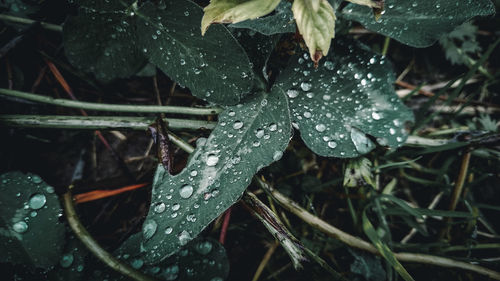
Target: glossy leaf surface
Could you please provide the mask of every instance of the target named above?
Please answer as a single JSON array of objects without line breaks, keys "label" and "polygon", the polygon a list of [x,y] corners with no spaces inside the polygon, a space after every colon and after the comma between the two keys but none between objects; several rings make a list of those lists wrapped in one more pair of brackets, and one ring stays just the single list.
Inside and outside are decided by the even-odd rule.
[{"label": "glossy leaf surface", "polygon": [[368,29],[393,38],[405,44],[416,47],[426,47],[431,45],[444,34],[450,32],[456,27],[468,20],[476,16],[483,16],[492,14],[496,11],[490,0],[436,0],[432,1],[422,0],[386,0],[384,5],[385,9],[378,22],[374,18],[371,8],[354,4],[350,4],[342,10],[342,16],[348,19],[358,21]]},{"label": "glossy leaf surface", "polygon": [[154,263],[172,254],[196,236],[212,221],[238,200],[258,170],[281,158],[283,152],[289,142],[291,131],[290,118],[287,100],[283,92],[278,89],[272,92],[253,95],[241,105],[229,107],[219,116],[219,122],[208,139],[198,139],[197,146],[185,169],[178,175],[170,176],[162,167],[158,168],[153,183],[152,205],[143,227],[143,247],[146,251],[145,258],[148,263]]},{"label": "glossy leaf surface", "polygon": [[414,120],[411,111],[404,106],[396,95],[393,86],[395,78],[390,65],[383,57],[376,55],[360,45],[348,40],[337,40],[334,50],[316,70],[312,62],[308,62],[308,54],[301,53],[291,58],[289,65],[280,75],[276,86],[285,90],[289,98],[293,121],[296,123],[307,146],[316,153],[323,156],[336,157],[355,157],[369,152],[376,146],[372,139],[376,140],[380,145],[395,148],[403,144],[407,136],[404,123]]},{"label": "glossy leaf surface", "polygon": [[64,240],[65,230],[64,225],[59,222],[59,217],[63,214],[57,197],[54,192],[54,188],[46,184],[39,176],[20,172],[10,172],[0,175],[0,254],[0,262],[9,262],[15,264],[24,264],[34,268],[47,269],[59,262],[64,244],[60,242]]}]

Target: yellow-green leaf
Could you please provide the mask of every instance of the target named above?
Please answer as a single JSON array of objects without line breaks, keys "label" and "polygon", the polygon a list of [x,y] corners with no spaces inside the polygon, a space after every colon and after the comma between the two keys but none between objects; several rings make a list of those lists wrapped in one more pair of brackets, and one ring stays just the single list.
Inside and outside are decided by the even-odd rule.
[{"label": "yellow-green leaf", "polygon": [[383,6],[384,1],[382,0],[347,0],[347,1],[355,4],[362,5],[374,8],[382,8]]},{"label": "yellow-green leaf", "polygon": [[250,19],[254,19],[268,14],[274,10],[281,0],[211,0],[209,5],[204,8],[204,15],[202,19],[201,27],[202,35],[203,35],[212,23],[235,23]]},{"label": "yellow-green leaf", "polygon": [[311,58],[316,64],[322,56],[326,56],[330,47],[331,41],[335,35],[335,22],[336,18],[334,10],[330,4],[325,0],[316,0],[312,1],[308,0],[295,0],[292,5],[292,9],[297,26],[309,50]]}]

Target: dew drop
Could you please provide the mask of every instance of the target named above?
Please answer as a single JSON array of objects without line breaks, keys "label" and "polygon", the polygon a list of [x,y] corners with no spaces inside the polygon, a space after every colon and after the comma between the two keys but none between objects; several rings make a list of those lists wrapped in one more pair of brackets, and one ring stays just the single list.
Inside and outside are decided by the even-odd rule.
[{"label": "dew drop", "polygon": [[308,91],[312,88],[312,84],[307,82],[302,82],[300,86],[303,91]]},{"label": "dew drop", "polygon": [[275,151],[273,155],[273,160],[276,161],[280,160],[283,155],[283,152],[279,151]]},{"label": "dew drop", "polygon": [[149,239],[155,234],[157,229],[157,225],[156,221],[152,220],[149,220],[144,223],[144,225],[142,231],[144,239]]},{"label": "dew drop", "polygon": [[130,264],[131,264],[131,266],[135,269],[139,269],[144,265],[144,261],[141,259],[133,259]]},{"label": "dew drop", "polygon": [[180,209],[180,204],[177,203],[173,205],[172,208],[173,211],[176,211]]},{"label": "dew drop", "polygon": [[287,92],[287,94],[289,98],[293,98],[297,97],[299,93],[298,91],[293,89],[289,89]]},{"label": "dew drop", "polygon": [[31,178],[31,181],[36,184],[40,184],[42,181],[41,177],[37,175],[33,175]]},{"label": "dew drop", "polygon": [[255,134],[257,138],[261,138],[263,137],[265,133],[263,129],[257,129],[256,133]]},{"label": "dew drop", "polygon": [[213,247],[212,243],[209,241],[204,241],[197,243],[195,247],[195,250],[199,253],[203,255],[206,255],[211,252],[211,251]]},{"label": "dew drop", "polygon": [[185,199],[190,198],[193,193],[193,186],[188,184],[185,185],[180,188],[179,192],[180,196]]},{"label": "dew drop", "polygon": [[167,227],[164,232],[166,233],[164,234],[168,234],[167,235],[172,233],[173,229],[172,227]]},{"label": "dew drop", "polygon": [[35,193],[37,194],[32,195],[29,200],[29,207],[35,210],[42,208],[45,204],[46,203],[46,199],[45,195],[39,193]]},{"label": "dew drop", "polygon": [[327,145],[328,145],[328,147],[333,149],[333,148],[337,147],[337,143],[334,141],[329,141]]},{"label": "dew drop", "polygon": [[277,129],[277,125],[275,123],[271,123],[269,126],[269,130],[272,131],[276,131]]},{"label": "dew drop", "polygon": [[67,253],[69,254],[64,254],[61,258],[59,262],[59,263],[63,268],[67,268],[71,266],[74,260],[74,257],[72,253]]},{"label": "dew drop", "polygon": [[187,244],[191,239],[191,236],[188,231],[184,230],[178,235],[179,243],[182,247],[183,246]]},{"label": "dew drop", "polygon": [[159,214],[164,212],[166,208],[165,204],[162,202],[158,202],[160,203],[156,203],[154,207],[154,211]]},{"label": "dew drop", "polygon": [[243,122],[238,120],[233,123],[233,128],[237,130],[242,128],[243,126]]},{"label": "dew drop", "polygon": [[20,222],[16,222],[13,226],[13,230],[19,233],[24,233],[28,230],[28,226],[26,222],[22,221],[18,221]]},{"label": "dew drop", "polygon": [[371,115],[374,120],[380,120],[382,116],[377,112],[372,112]]},{"label": "dew drop", "polygon": [[315,129],[319,132],[324,132],[326,130],[326,126],[323,124],[317,124],[315,127]]},{"label": "dew drop", "polygon": [[219,159],[220,158],[216,155],[214,154],[210,154],[207,156],[206,165],[209,166],[214,166],[218,163]]}]

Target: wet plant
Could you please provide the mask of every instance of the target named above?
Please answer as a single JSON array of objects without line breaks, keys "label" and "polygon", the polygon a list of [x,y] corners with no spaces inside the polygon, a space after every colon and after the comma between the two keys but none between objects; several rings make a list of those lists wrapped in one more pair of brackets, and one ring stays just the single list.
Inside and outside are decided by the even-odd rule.
[{"label": "wet plant", "polygon": [[[48,69],[73,100],[48,97],[7,88],[0,89],[0,94],[5,97],[80,109],[84,117],[1,114],[0,125],[12,127],[42,127],[72,129],[149,129],[158,147],[156,171],[150,180],[152,184],[149,208],[139,233],[131,235],[111,254],[99,246],[78,219],[73,201],[95,200],[102,197],[72,195],[72,187],[60,197],[68,224],[77,237],[73,237],[60,220],[63,211],[53,188],[36,175],[12,172],[1,175],[1,239],[5,254],[0,261],[25,266],[47,272],[50,279],[85,278],[116,280],[126,277],[138,280],[224,280],[229,272],[227,256],[221,244],[200,234],[219,217],[229,218],[226,211],[240,200],[284,248],[296,270],[311,261],[337,279],[344,279],[339,263],[334,266],[307,247],[289,221],[277,212],[272,199],[303,220],[348,245],[383,257],[386,267],[376,258],[367,258],[350,248],[352,258],[372,265],[351,266],[352,271],[369,279],[374,276],[392,278],[392,269],[405,280],[414,280],[401,263],[410,262],[462,268],[500,280],[500,274],[483,267],[445,257],[395,250],[388,219],[390,215],[399,216],[412,227],[411,231],[426,234],[425,220],[429,217],[446,217],[446,225],[441,228],[440,239],[449,238],[453,218],[472,221],[478,213],[457,211],[456,205],[461,194],[472,150],[494,142],[488,134],[468,135],[466,140],[455,142],[421,138],[408,135],[427,124],[434,115],[426,115],[429,107],[453,85],[453,80],[414,114],[399,98],[394,88],[398,81],[391,62],[386,55],[390,38],[415,48],[430,47],[439,39],[453,60],[467,66],[469,70],[446,100],[453,101],[473,74],[479,71],[490,79],[494,79],[483,66],[499,42],[495,42],[476,59],[469,56],[482,51],[479,45],[467,49],[464,57],[457,46],[451,56],[453,36],[461,32],[454,29],[476,17],[492,15],[496,10],[489,0],[432,1],[318,0],[212,0],[204,5],[187,0],[135,1],[131,0],[73,1],[61,27],[23,17],[34,13],[38,6],[28,1],[6,1],[1,19],[16,28],[28,22],[59,33],[69,66],[42,52]],[[344,170],[333,180],[342,181],[353,226],[364,234],[369,242],[353,236],[321,220],[314,209],[303,208],[282,193],[278,181],[272,183],[256,174],[261,171],[272,178],[272,171],[283,159],[295,131],[314,158],[344,161]],[[396,182],[380,186],[381,171],[412,166],[422,155],[465,147],[460,176],[454,184],[451,208],[440,211],[412,206],[392,194]],[[157,93],[157,70],[161,71],[173,84],[194,96],[197,107],[174,103],[164,107],[158,93],[158,105],[115,104],[78,101],[56,65],[63,66],[89,87],[99,91],[102,87],[137,76],[154,78]],[[351,27],[360,23],[368,32],[387,36],[381,54],[351,35]],[[174,144],[190,154],[184,167],[175,174]],[[210,135],[194,134],[195,144],[171,131],[210,129]],[[262,203],[248,188],[252,183],[270,198],[271,209]],[[94,265],[88,273],[85,258],[93,254],[115,271]],[[125,112],[135,116],[87,116],[86,111]],[[426,146],[428,151],[396,151],[407,143]],[[357,188],[362,200],[353,203],[349,196],[350,188]],[[99,130],[95,134],[110,151],[114,151]],[[36,243],[37,232],[47,236],[47,243]],[[404,174],[408,181],[423,182],[415,176]],[[494,121],[479,122],[494,131]],[[414,169],[433,175],[439,174],[436,170]],[[439,178],[437,183],[451,185],[448,178]],[[15,41],[5,47],[5,53],[16,46]],[[136,180],[127,167],[122,167],[123,172]],[[362,156],[377,155],[374,161]],[[170,118],[175,114],[189,119]],[[378,226],[373,225],[371,218],[377,218]],[[68,244],[59,243],[65,236]],[[469,28],[468,35],[478,29]],[[157,117],[146,116],[155,112]]]}]

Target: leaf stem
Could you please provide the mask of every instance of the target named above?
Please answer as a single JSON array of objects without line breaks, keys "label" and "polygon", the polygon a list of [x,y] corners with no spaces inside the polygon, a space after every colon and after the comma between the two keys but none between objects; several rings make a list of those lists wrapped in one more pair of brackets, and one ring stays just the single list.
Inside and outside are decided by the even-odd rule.
[{"label": "leaf stem", "polygon": [[0,95],[9,96],[37,102],[44,103],[66,107],[98,111],[126,112],[141,113],[169,113],[174,114],[197,115],[212,115],[220,113],[223,110],[220,108],[197,108],[191,107],[169,106],[139,105],[129,105],[109,104],[86,102],[63,99],[56,99],[51,97],[35,94],[2,88],[0,88]]},{"label": "leaf stem", "polygon": [[34,20],[9,15],[5,14],[0,14],[0,20],[18,23],[23,24],[27,24],[27,25],[35,23],[40,23],[41,27],[45,29],[58,32],[62,32],[62,26]]},{"label": "leaf stem", "polygon": [[[257,182],[261,188],[269,192],[277,202],[281,204],[285,208],[313,227],[331,236],[352,247],[367,251],[374,254],[379,255],[378,250],[371,244],[362,239],[342,231],[308,212],[297,203],[279,192],[262,180],[255,176]],[[395,257],[402,262],[410,262],[428,264],[444,267],[459,268],[485,275],[495,280],[500,280],[500,273],[481,266],[442,257],[424,254],[400,252],[401,253],[395,253]]]},{"label": "leaf stem", "polygon": [[112,256],[109,252],[105,251],[92,237],[81,223],[74,208],[72,196],[70,190],[63,195],[63,201],[66,218],[71,228],[75,234],[87,248],[91,252],[101,261],[114,270],[134,280],[141,281],[154,281],[157,280],[136,270]]},{"label": "leaf stem", "polygon": [[[0,127],[18,127],[41,128],[66,129],[90,129],[95,130],[104,129],[119,130],[117,129],[132,130],[143,130],[147,129],[149,125],[155,122],[156,117],[140,117],[118,116],[73,116],[39,115],[0,115]],[[217,123],[209,121],[169,118],[164,120],[168,122],[169,128],[173,130],[184,129],[195,130],[203,128],[208,129],[213,129]]]}]

